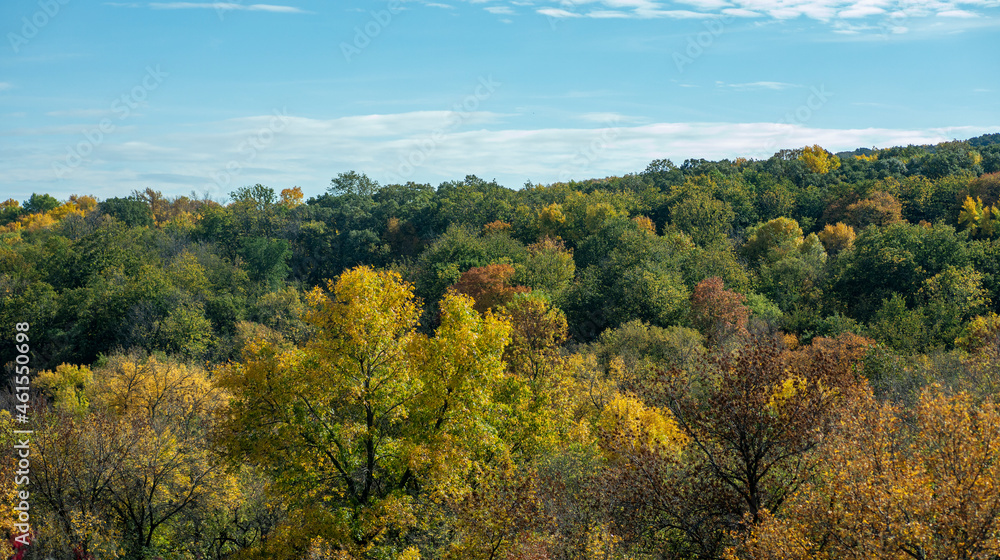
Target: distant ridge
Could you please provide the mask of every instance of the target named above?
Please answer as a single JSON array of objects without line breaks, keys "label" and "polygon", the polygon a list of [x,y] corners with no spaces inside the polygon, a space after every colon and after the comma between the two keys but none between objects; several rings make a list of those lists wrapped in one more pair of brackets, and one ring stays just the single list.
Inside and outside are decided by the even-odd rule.
[{"label": "distant ridge", "polygon": [[[993,133],[991,134],[986,134],[965,140],[963,141],[974,147],[983,147],[996,144],[1000,144],[1000,133]],[[863,147],[852,151],[836,152],[837,156],[843,158],[853,156],[869,155],[879,150],[877,149]],[[921,145],[911,145],[907,147],[918,147],[927,150],[932,153],[936,152],[937,145],[933,144]]]}]

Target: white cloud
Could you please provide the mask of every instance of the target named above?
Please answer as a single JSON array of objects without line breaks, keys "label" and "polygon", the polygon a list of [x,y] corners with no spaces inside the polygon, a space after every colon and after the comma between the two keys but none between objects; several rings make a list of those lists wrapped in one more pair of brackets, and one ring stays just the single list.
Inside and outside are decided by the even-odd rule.
[{"label": "white cloud", "polygon": [[554,18],[572,18],[581,17],[580,14],[561,9],[553,8],[544,8],[536,10],[539,14]]},{"label": "white cloud", "polygon": [[884,14],[885,10],[879,7],[869,5],[867,6],[857,5],[841,11],[836,14],[842,18],[850,19],[853,18],[862,18],[874,15]]},{"label": "white cloud", "polygon": [[161,9],[165,10],[178,9],[213,9],[219,11],[241,10],[246,11],[259,11],[281,13],[309,13],[299,8],[282,5],[260,4],[245,4],[234,2],[151,2],[147,4],[134,3],[106,2],[105,5],[121,7],[148,7],[152,9]]},{"label": "white cloud", "polygon": [[108,116],[112,114],[111,109],[78,109],[74,110],[59,110],[46,112],[45,115],[50,117],[69,118],[98,118]]},{"label": "white cloud", "polygon": [[589,112],[581,115],[577,118],[589,122],[604,124],[608,126],[616,126],[622,123],[629,122],[637,122],[644,119],[636,117],[624,115],[616,112]]},{"label": "white cloud", "polygon": [[942,11],[937,14],[940,17],[967,18],[973,18],[980,17],[976,14],[965,10],[957,9],[952,10],[948,10]]},{"label": "white cloud", "polygon": [[[322,192],[335,174],[355,168],[383,182],[411,180],[435,184],[471,173],[517,188],[527,179],[546,184],[568,178],[602,177],[640,171],[653,159],[768,157],[779,149],[818,144],[834,152],[865,146],[887,146],[931,143],[996,131],[998,126],[915,129],[827,129],[776,123],[681,123],[629,124],[629,118],[615,113],[591,113],[580,116],[598,127],[525,129],[502,127],[503,116],[487,112],[470,114],[454,127],[449,124],[456,114],[446,111],[419,112],[320,119],[286,116],[282,127],[273,127],[275,115],[260,115],[218,122],[190,124],[164,135],[140,134],[141,129],[108,136],[83,163],[57,181],[51,165],[64,159],[69,138],[33,136],[0,141],[7,156],[0,161],[0,189],[20,197],[19,189],[64,197],[77,191],[112,197],[148,185],[170,194],[209,193],[219,199],[238,186],[260,182],[277,189],[298,185],[310,196]],[[250,137],[258,144],[255,150],[246,149]]]},{"label": "white cloud", "polygon": [[792,88],[802,87],[801,85],[781,82],[769,81],[759,81],[755,82],[730,84],[722,82],[716,82],[717,87],[725,87],[740,90],[757,90],[761,89],[774,90],[780,90]]},{"label": "white cloud", "polygon": [[483,9],[492,14],[505,15],[513,15],[514,13],[513,9],[509,7],[505,6],[490,6]]},{"label": "white cloud", "polygon": [[11,89],[12,89],[13,85],[8,82],[0,82],[0,91],[5,91]]},{"label": "white cloud", "polygon": [[755,11],[742,8],[729,8],[722,10],[722,14],[735,17],[759,17],[762,15],[760,13]]},{"label": "white cloud", "polygon": [[[870,21],[889,18],[901,20],[892,25],[903,30],[902,20],[937,16],[965,20],[979,19],[1000,7],[1000,2],[992,0],[735,0],[545,0],[537,3],[536,12],[550,17],[561,18],[585,16],[595,18],[699,18],[723,16],[740,17],[768,17],[774,20],[790,20],[802,17],[835,25],[835,30],[842,33],[856,33],[875,30],[883,34],[885,26],[854,27],[837,25],[846,21]],[[524,2],[510,2],[519,5]]]}]

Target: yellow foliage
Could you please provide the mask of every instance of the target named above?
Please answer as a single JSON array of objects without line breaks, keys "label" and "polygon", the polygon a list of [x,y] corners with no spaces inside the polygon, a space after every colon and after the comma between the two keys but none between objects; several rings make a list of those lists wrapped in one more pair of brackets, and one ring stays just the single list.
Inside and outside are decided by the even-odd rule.
[{"label": "yellow foliage", "polygon": [[818,235],[828,254],[834,255],[852,249],[856,236],[854,228],[839,221],[836,225],[827,224],[824,228]]},{"label": "yellow foliage", "polygon": [[825,174],[832,170],[839,168],[841,164],[839,158],[824,149],[818,145],[804,147],[799,159],[804,162],[807,167],[812,173]]},{"label": "yellow foliage", "polygon": [[[17,533],[14,525],[17,488],[15,484],[16,457],[10,451],[0,456],[0,558],[10,558],[14,553],[9,539]],[[9,450],[14,443],[13,422],[11,415],[6,409],[1,409],[0,414],[0,445]]]},{"label": "yellow foliage", "polygon": [[509,223],[505,222],[501,220],[496,220],[483,226],[483,233],[487,235],[496,233],[509,232],[513,226]]},{"label": "yellow foliage", "polygon": [[1000,331],[1000,315],[992,312],[985,316],[977,316],[971,319],[956,341],[956,345],[968,351],[976,350],[986,344],[990,337],[996,336]]},{"label": "yellow foliage", "polygon": [[[610,438],[619,438],[630,441],[634,444],[663,453],[678,455],[688,442],[687,436],[682,433],[669,410],[648,407],[636,399],[619,393],[615,395],[605,407],[596,423],[599,430]],[[612,446],[606,446],[605,451],[609,458],[615,460],[619,458]]]},{"label": "yellow foliage", "polygon": [[538,227],[543,235],[555,238],[558,238],[563,226],[566,222],[567,218],[562,209],[561,205],[557,203],[553,203],[540,210],[537,219]]},{"label": "yellow foliage", "polygon": [[48,213],[35,213],[22,216],[17,220],[23,228],[29,231],[34,231],[50,227],[56,223],[56,219]]},{"label": "yellow foliage", "polygon": [[773,391],[767,405],[768,410],[775,415],[779,414],[781,409],[787,402],[798,394],[806,384],[806,380],[802,377],[793,376],[785,378],[780,384],[773,387]]},{"label": "yellow foliage", "polygon": [[982,199],[978,197],[974,200],[971,196],[967,196],[963,203],[962,208],[959,213],[958,222],[963,225],[974,235],[978,233],[987,236],[993,236],[1000,228],[1000,208],[996,207],[984,206]]},{"label": "yellow foliage", "polygon": [[161,361],[154,357],[138,360],[123,356],[114,356],[95,377],[94,382],[87,385],[87,399],[94,405],[121,415],[134,412],[151,419],[164,415],[178,415],[213,409],[222,402],[222,394],[208,379],[205,371],[198,367]]},{"label": "yellow foliage", "polygon": [[606,202],[598,202],[598,203],[586,206],[584,224],[586,230],[590,233],[596,233],[608,221],[620,215],[614,206]]},{"label": "yellow foliage", "polygon": [[77,414],[85,413],[89,405],[87,390],[93,380],[93,372],[86,366],[77,366],[64,363],[58,366],[55,371],[44,370],[39,373],[35,380],[36,386],[54,400],[54,405],[57,410]]},{"label": "yellow foliage", "polygon": [[70,202],[74,203],[79,210],[85,212],[92,210],[97,207],[97,201],[95,197],[88,195],[71,195],[69,199]]},{"label": "yellow foliage", "polygon": [[280,200],[279,204],[290,209],[299,206],[302,202],[304,195],[300,187],[284,188],[280,193]]},{"label": "yellow foliage", "polygon": [[421,560],[421,555],[419,551],[416,547],[410,546],[398,555],[397,560]]},{"label": "yellow foliage", "polygon": [[633,218],[633,221],[637,223],[641,229],[653,234],[657,233],[655,225],[651,219],[645,216],[637,216]]},{"label": "yellow foliage", "polygon": [[220,370],[221,384],[235,392],[221,437],[232,455],[246,456],[266,468],[295,510],[315,504],[309,519],[302,518],[288,527],[288,546],[298,547],[317,536],[324,537],[329,554],[346,551],[355,557],[391,557],[399,554],[399,541],[422,520],[417,509],[461,501],[471,492],[470,480],[486,459],[503,461],[508,452],[493,401],[496,388],[504,379],[503,350],[510,337],[510,324],[489,312],[478,314],[469,297],[449,292],[439,303],[439,324],[432,337],[416,331],[420,310],[411,288],[397,273],[358,267],[308,294],[310,310],[304,315],[317,331],[297,348],[276,346],[262,340],[248,343],[243,361]]},{"label": "yellow foliage", "polygon": [[864,394],[850,413],[843,415],[836,436],[823,447],[815,478],[798,490],[783,507],[780,517],[767,514],[725,556],[731,559],[809,559],[830,560],[842,558],[994,558],[1000,551],[1000,449],[1000,412],[992,401],[978,404],[966,393],[950,395],[935,385],[924,391],[914,411],[907,413]]}]

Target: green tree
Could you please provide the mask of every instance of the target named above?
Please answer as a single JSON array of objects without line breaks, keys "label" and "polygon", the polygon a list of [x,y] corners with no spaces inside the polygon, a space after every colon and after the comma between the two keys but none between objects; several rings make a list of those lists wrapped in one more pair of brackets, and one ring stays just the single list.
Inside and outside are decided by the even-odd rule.
[{"label": "green tree", "polygon": [[24,211],[28,213],[45,213],[58,207],[60,204],[58,200],[48,194],[41,194],[33,193],[29,199],[24,205]]},{"label": "green tree", "polygon": [[327,191],[335,196],[348,195],[363,196],[372,196],[379,192],[381,188],[377,181],[371,179],[363,173],[359,174],[353,170],[347,172],[341,173],[335,178],[331,179],[331,184]]},{"label": "green tree", "polygon": [[695,243],[702,246],[711,244],[727,237],[731,230],[736,215],[729,203],[719,200],[704,192],[696,191],[679,202],[671,208],[671,220],[674,226],[690,236]]},{"label": "green tree", "polygon": [[120,221],[128,227],[140,227],[144,226],[149,227],[154,225],[153,214],[149,205],[142,201],[131,197],[129,198],[112,198],[104,200],[98,204],[98,209],[101,213],[111,216]]}]

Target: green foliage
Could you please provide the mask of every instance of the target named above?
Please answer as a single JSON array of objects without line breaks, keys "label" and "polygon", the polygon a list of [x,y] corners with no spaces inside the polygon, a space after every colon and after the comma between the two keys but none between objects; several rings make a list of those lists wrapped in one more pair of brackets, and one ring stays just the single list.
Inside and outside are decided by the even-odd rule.
[{"label": "green foliage", "polygon": [[[984,139],[833,154],[817,147],[780,151],[767,160],[652,162],[643,173],[513,189],[471,175],[435,186],[413,183],[381,185],[360,172],[340,173],[326,193],[303,202],[302,189],[252,185],[236,189],[226,205],[139,189],[123,199],[71,196],[64,204],[46,194],[0,204],[0,329],[12,334],[29,322],[31,367],[39,397],[32,451],[32,519],[38,522],[38,557],[370,559],[459,558],[713,558],[745,553],[757,545],[741,537],[779,526],[797,535],[800,509],[828,523],[824,500],[851,481],[874,484],[870,469],[850,470],[852,479],[788,510],[803,488],[832,480],[820,463],[842,461],[828,447],[852,402],[865,400],[864,376],[877,397],[915,411],[923,386],[936,382],[990,406],[1000,385],[1000,242],[996,230],[1000,144]],[[0,346],[5,382],[17,377],[15,345]],[[13,480],[13,463],[0,461],[0,479]],[[0,418],[7,442],[14,424]],[[940,401],[934,410],[965,410]],[[796,544],[778,537],[784,553]]]},{"label": "green foliage", "polygon": [[484,236],[466,226],[451,225],[445,233],[428,247],[418,260],[420,275],[417,285],[419,294],[429,300],[436,300],[444,293],[446,287],[457,282],[462,272],[474,267],[480,267],[492,264],[509,264],[516,265],[524,262],[529,254],[526,248],[519,242],[503,232]]},{"label": "green foliage", "polygon": [[910,306],[917,303],[917,293],[924,281],[943,271],[949,266],[963,267],[969,262],[967,243],[951,226],[940,224],[929,227],[907,224],[895,224],[885,228],[867,228],[856,237],[853,250],[837,259],[833,289],[838,300],[853,318],[866,322],[884,300],[892,298],[892,293],[899,294]]},{"label": "green foliage", "polygon": [[600,231],[583,241],[575,254],[578,268],[582,268],[578,282],[568,296],[567,312],[578,329],[576,335],[584,339],[591,339],[608,327],[614,327],[631,319],[639,318],[660,326],[676,324],[686,316],[688,293],[681,271],[681,252],[692,246],[690,240],[680,235],[658,236],[642,228],[632,220],[618,219],[610,222]]},{"label": "green foliage", "polygon": [[44,213],[52,210],[56,208],[60,205],[59,201],[50,195],[33,193],[29,199],[24,205],[24,211],[28,213]]},{"label": "green foliage", "polygon": [[732,228],[735,214],[729,203],[714,198],[703,192],[697,192],[677,203],[671,209],[672,224],[691,237],[693,241],[699,245],[708,245],[726,238]]},{"label": "green foliage", "polygon": [[98,208],[100,212],[106,215],[111,216],[118,220],[128,227],[149,226],[153,226],[153,214],[149,206],[145,203],[139,200],[131,198],[111,198],[99,203]]},{"label": "green foliage", "polygon": [[374,196],[381,188],[377,181],[371,179],[363,173],[359,174],[353,170],[347,172],[341,173],[335,178],[331,180],[331,185],[327,190],[334,196],[348,195],[363,196]]},{"label": "green foliage", "polygon": [[545,292],[557,303],[562,302],[565,293],[571,287],[575,274],[576,266],[571,252],[566,249],[563,243],[547,237],[536,243],[528,246],[528,255],[523,262],[515,267],[515,274],[512,280],[515,284],[529,287],[533,290]]}]

